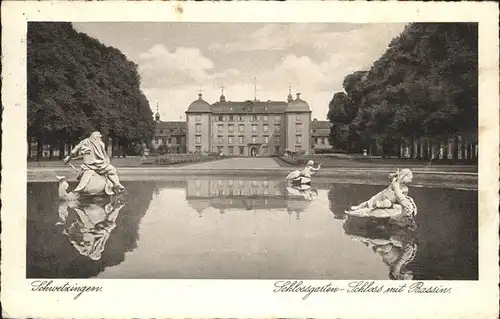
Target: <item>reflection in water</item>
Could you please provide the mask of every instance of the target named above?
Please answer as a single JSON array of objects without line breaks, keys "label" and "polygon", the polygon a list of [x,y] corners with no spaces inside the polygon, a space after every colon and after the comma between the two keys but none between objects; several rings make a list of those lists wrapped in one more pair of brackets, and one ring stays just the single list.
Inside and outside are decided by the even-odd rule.
[{"label": "reflection in water", "polygon": [[28,183],[27,214],[27,278],[92,278],[211,279],[278,279],[381,280],[389,279],[442,280],[477,280],[477,192],[446,189],[412,188],[411,193],[420,210],[413,220],[418,229],[403,221],[397,223],[375,222],[364,219],[347,217],[343,211],[365,200],[380,190],[380,186],[343,184],[314,185],[318,190],[310,188],[287,188],[286,182],[279,180],[260,180],[254,177],[214,178],[202,177],[195,180],[161,181],[136,181],[124,183],[128,190],[123,202],[82,203],[75,206],[60,206],[56,183]]},{"label": "reflection in water", "polygon": [[289,214],[296,213],[296,219],[300,219],[300,213],[305,212],[317,191],[310,188],[293,187],[287,187],[286,183],[280,180],[225,179],[213,180],[215,179],[197,179],[187,181],[186,194],[186,199],[188,203],[198,214],[200,218],[203,216],[203,211],[210,207],[218,210],[221,215],[227,212],[225,211],[242,210],[255,211],[259,210],[286,209]]},{"label": "reflection in water", "polygon": [[389,278],[396,280],[409,280],[413,279],[413,273],[406,269],[409,263],[413,261],[416,255],[417,249],[417,244],[414,236],[415,224],[410,221],[403,223],[391,223],[387,221],[382,221],[364,218],[352,217],[348,217],[344,223],[344,228],[345,232],[352,240],[360,242],[371,248],[375,254],[379,255],[384,263],[389,267]]},{"label": "reflection in water", "polygon": [[109,203],[103,202],[89,202],[73,201],[60,203],[58,211],[59,215],[59,220],[56,225],[62,226],[64,235],[66,235],[69,241],[80,254],[94,260],[100,259],[112,232],[116,227],[116,220],[121,209],[125,205],[121,199],[117,198],[112,198]]},{"label": "reflection in water", "polygon": [[[407,206],[400,210],[400,214],[377,214],[378,208],[372,208],[373,203],[363,202],[366,204],[365,213],[368,217],[357,217],[350,214],[348,217],[342,216],[345,221],[343,227],[346,234],[351,239],[362,243],[372,248],[373,252],[381,257],[382,261],[389,267],[389,278],[395,280],[413,280],[413,273],[405,268],[414,260],[417,250],[417,245],[414,234],[417,225],[414,219],[417,213],[417,206],[413,199],[408,196],[408,189],[405,185],[406,189],[405,197]],[[390,197],[394,200],[384,207],[389,209],[396,200],[393,190],[386,191],[385,197]],[[382,218],[374,218],[377,216],[391,216]],[[384,194],[380,192],[377,194]]]},{"label": "reflection in water", "polygon": [[[356,234],[365,238],[376,239],[404,238],[396,246],[403,247],[401,255],[405,261],[405,268],[412,271],[414,280],[477,280],[478,276],[477,208],[478,198],[477,192],[440,188],[411,188],[411,195],[418,206],[419,213],[413,218],[403,219],[384,226],[376,223],[357,224],[356,219],[351,217],[345,222],[344,229],[348,235]],[[328,196],[330,210],[336,219],[343,220],[348,219],[344,211],[353,205],[367,199],[381,187],[366,185],[332,184],[329,188]]]},{"label": "reflection in water", "polygon": [[27,220],[27,265],[26,272],[27,278],[88,278],[96,276],[106,268],[121,264],[125,259],[125,254],[136,249],[139,238],[139,225],[149,206],[156,187],[154,183],[144,182],[124,183],[128,190],[128,194],[122,201],[109,202],[79,203],[75,202],[63,204],[59,201],[56,183],[28,183]]}]

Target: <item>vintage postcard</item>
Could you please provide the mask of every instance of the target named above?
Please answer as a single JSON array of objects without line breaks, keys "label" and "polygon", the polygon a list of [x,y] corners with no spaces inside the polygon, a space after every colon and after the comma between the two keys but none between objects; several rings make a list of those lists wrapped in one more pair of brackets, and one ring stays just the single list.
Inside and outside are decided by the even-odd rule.
[{"label": "vintage postcard", "polygon": [[495,3],[345,2],[319,1],[261,2],[158,2],[154,1],[42,2],[5,1],[2,12],[2,309],[4,318],[191,318],[195,317],[292,318],[498,318],[499,67],[498,8]]}]

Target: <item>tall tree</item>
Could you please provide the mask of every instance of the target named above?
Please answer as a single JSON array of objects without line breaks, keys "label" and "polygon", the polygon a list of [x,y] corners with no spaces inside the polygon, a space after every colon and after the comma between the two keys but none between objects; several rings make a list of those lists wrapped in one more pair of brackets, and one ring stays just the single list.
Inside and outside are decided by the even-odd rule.
[{"label": "tall tree", "polygon": [[127,59],[119,50],[103,45],[97,40],[75,30],[70,23],[50,22],[51,23],[30,22],[28,26],[27,56],[28,78],[28,137],[36,140],[39,146],[37,157],[41,154],[41,145],[46,144],[59,148],[61,157],[65,148],[72,145],[95,129],[101,131],[105,137],[112,137],[122,148],[132,143],[144,142],[153,138],[154,126],[150,104],[140,89],[140,78],[135,64]]},{"label": "tall tree", "polygon": [[[413,141],[430,137],[439,140],[458,135],[477,138],[477,23],[414,23],[407,26],[399,36],[391,41],[387,50],[372,66],[368,72],[356,72],[347,76],[344,81],[344,87],[350,100],[357,112],[350,124],[343,123],[358,135],[358,148],[375,143],[385,149],[395,149],[398,142],[413,145]],[[329,120],[339,121],[335,117]]]}]

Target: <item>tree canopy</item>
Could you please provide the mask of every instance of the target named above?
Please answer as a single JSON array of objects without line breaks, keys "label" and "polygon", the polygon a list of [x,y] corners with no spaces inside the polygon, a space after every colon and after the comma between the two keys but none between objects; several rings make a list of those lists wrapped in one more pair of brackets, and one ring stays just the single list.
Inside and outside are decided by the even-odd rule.
[{"label": "tree canopy", "polygon": [[27,117],[28,121],[28,137],[36,139],[41,144],[56,145],[63,149],[65,144],[72,144],[94,130],[98,130],[106,137],[112,138],[118,145],[126,147],[134,143],[150,141],[154,133],[153,115],[147,99],[140,89],[140,77],[137,70],[137,65],[130,61],[117,49],[103,45],[97,40],[75,30],[70,23],[50,22],[30,22],[28,26],[27,45],[28,97]]},{"label": "tree canopy", "polygon": [[407,140],[423,137],[429,138],[445,138],[456,135],[467,136],[477,140],[478,121],[477,117],[478,105],[478,70],[477,23],[413,23],[408,25],[400,35],[391,41],[387,50],[372,66],[367,72],[359,71],[346,76],[344,82],[345,93],[335,93],[329,107],[328,118],[333,124],[330,138],[335,145],[344,146],[350,151],[358,151],[363,148],[367,148],[375,142],[383,147]]}]

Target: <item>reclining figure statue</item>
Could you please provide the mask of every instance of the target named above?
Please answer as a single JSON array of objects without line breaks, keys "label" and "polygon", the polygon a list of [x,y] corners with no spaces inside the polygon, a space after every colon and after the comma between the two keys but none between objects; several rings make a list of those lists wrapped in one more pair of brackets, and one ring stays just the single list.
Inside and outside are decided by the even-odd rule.
[{"label": "reclining figure statue", "polygon": [[408,184],[413,180],[413,175],[410,169],[404,169],[400,171],[398,170],[394,173],[389,175],[390,182],[389,186],[368,200],[356,206],[353,206],[345,213],[352,216],[383,218],[407,216],[405,217],[411,217],[415,216],[417,212],[417,208],[412,198],[408,196]]},{"label": "reclining figure statue", "polygon": [[102,136],[100,132],[93,132],[90,137],[83,140],[79,143],[63,161],[67,164],[71,159],[83,157],[83,163],[76,179],[80,182],[72,192],[67,193],[68,186],[65,176],[58,176],[59,184],[59,197],[63,200],[72,200],[76,199],[82,195],[90,196],[107,195],[115,195],[116,192],[121,193],[126,189],[120,182],[116,168],[110,163],[110,159],[105,149],[105,146],[102,140]]}]

